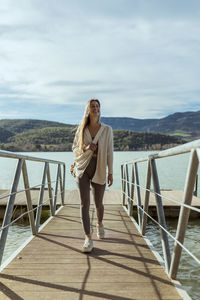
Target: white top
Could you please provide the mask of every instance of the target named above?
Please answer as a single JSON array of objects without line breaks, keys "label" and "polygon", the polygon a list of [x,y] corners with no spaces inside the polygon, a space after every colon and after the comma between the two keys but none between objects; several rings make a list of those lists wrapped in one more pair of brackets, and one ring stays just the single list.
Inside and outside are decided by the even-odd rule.
[{"label": "white top", "polygon": [[[108,166],[108,174],[113,174],[113,133],[111,127],[102,123],[101,124],[102,131],[98,139],[98,146],[97,161],[96,170],[94,175],[92,179],[92,182],[100,184],[105,184],[106,180],[106,170]],[[76,132],[73,144],[72,149],[76,156],[76,177],[81,178],[90,161],[94,151],[88,150],[79,154],[79,132],[80,134],[79,127]],[[95,143],[95,138],[93,141],[88,127],[86,127],[84,133],[84,143],[86,146],[93,142]]]}]

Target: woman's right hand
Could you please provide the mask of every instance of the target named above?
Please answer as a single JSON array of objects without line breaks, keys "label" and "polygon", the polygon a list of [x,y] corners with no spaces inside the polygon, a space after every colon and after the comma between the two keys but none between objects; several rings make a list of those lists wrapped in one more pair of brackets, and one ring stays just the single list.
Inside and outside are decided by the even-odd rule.
[{"label": "woman's right hand", "polygon": [[87,150],[95,151],[97,148],[97,144],[91,143],[84,148],[85,152]]}]

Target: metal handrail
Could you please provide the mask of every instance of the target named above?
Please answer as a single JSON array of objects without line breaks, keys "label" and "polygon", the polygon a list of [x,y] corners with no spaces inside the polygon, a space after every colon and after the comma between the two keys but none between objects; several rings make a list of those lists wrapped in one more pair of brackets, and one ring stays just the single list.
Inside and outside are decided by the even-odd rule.
[{"label": "metal handrail", "polygon": [[18,154],[17,153],[8,151],[0,150],[0,157],[10,158],[19,159],[23,159],[29,161],[46,162],[53,164],[60,164],[65,165],[65,163],[60,161],[52,160],[30,156],[26,155]]},{"label": "metal handrail", "polygon": [[15,219],[7,225],[3,227],[0,228],[0,232],[4,230],[2,229],[6,229],[5,228],[10,226],[17,222],[19,220],[26,215],[38,209],[38,207],[42,206],[46,203],[49,202],[50,198],[49,198],[45,201],[43,201],[43,203],[37,206],[31,210],[28,210],[20,215],[20,216]]},{"label": "metal handrail", "polygon": [[[149,191],[149,192],[162,197],[163,198],[179,205],[185,207],[190,208],[192,210],[200,213],[200,209],[197,208],[193,206],[185,204],[181,202],[166,196],[162,194],[159,194],[154,191],[150,189],[147,189],[143,187],[142,186],[135,183],[133,183],[127,180],[121,179],[123,183],[123,181],[124,181],[129,184],[132,185],[140,187],[140,189]],[[133,201],[135,200],[131,199],[129,200],[133,200]],[[123,190],[122,193],[124,193]],[[128,196],[127,196],[127,197],[131,198]]]},{"label": "metal handrail", "polygon": [[[18,162],[13,182],[11,186],[10,193],[6,195],[1,196],[0,200],[8,197],[8,200],[0,233],[0,264],[1,264],[7,238],[9,227],[18,220],[25,215],[28,214],[29,218],[29,221],[33,235],[35,235],[39,232],[42,207],[44,203],[49,202],[51,214],[52,216],[56,214],[58,192],[61,196],[61,205],[64,205],[65,191],[65,163],[60,161],[46,159],[30,156],[18,154],[13,152],[5,151],[0,150],[0,157],[13,159],[17,159]],[[31,161],[43,163],[44,167],[42,179],[42,183],[34,186],[30,187],[28,173],[26,165],[26,161]],[[25,192],[26,196],[27,207],[27,211],[23,213],[17,218],[15,220],[11,221],[13,211],[16,195],[21,192]],[[37,206],[34,209],[33,207],[30,190],[34,188],[40,186],[39,198]],[[50,164],[54,164],[57,165],[57,169],[56,180],[51,180],[50,169]],[[24,189],[18,190],[19,181],[21,174],[23,175]],[[46,184],[48,186],[48,190],[49,198],[45,202],[43,201],[45,188]],[[53,195],[52,188],[52,183],[55,183],[55,190]],[[37,210],[36,217],[34,215],[34,210]],[[60,192],[59,189],[59,183],[60,185]]]},{"label": "metal handrail", "polygon": [[[193,210],[199,213],[199,209],[191,206],[193,192],[196,184],[196,192],[197,190],[197,181],[196,181],[199,162],[200,160],[200,139],[195,141],[150,155],[147,157],[123,163],[121,167],[122,195],[123,207],[136,224],[141,233],[145,235],[147,219],[148,218],[152,219],[160,228],[161,239],[166,271],[171,278],[175,279],[179,268],[182,249],[184,249],[196,262],[200,263],[200,260],[194,255],[183,245],[190,211]],[[190,157],[184,190],[182,203],[161,194],[160,189],[159,178],[156,165],[156,160],[159,159],[191,152],[190,153]],[[162,200],[164,197],[171,201],[179,204],[181,208],[180,210],[177,229],[175,238],[167,230],[164,210]],[[151,217],[148,213],[149,200],[151,191],[155,196],[158,218],[158,222]],[[139,180],[139,173],[137,165],[143,162],[147,162],[146,175],[146,184],[145,188],[141,187]],[[138,217],[138,222],[133,217],[133,202],[136,202]],[[168,237],[170,236],[175,242],[172,255],[170,251]],[[142,206],[140,189],[145,189],[144,201]],[[129,179],[129,168],[132,167],[132,180]],[[153,184],[153,192],[151,189],[151,180]],[[136,193],[136,200],[134,199]]]},{"label": "metal handrail", "polygon": [[[0,195],[0,200],[7,198],[11,195],[16,194],[20,194],[18,193],[24,192],[28,190],[32,190],[41,186],[42,186],[42,184],[38,184],[36,185],[29,187],[31,188],[23,189],[19,190],[14,193],[4,194],[1,196]],[[51,183],[55,183],[57,181],[55,180],[53,181],[51,181]]]},{"label": "metal handrail", "polygon": [[[146,212],[140,207],[136,204],[137,208],[144,212],[144,214],[150,218],[156,225],[164,231],[178,244],[183,248],[181,249],[184,249],[196,262],[200,264],[200,260],[190,251],[181,243],[168,231],[158,222],[150,215]],[[135,200],[132,201],[135,202]]]},{"label": "metal handrail", "polygon": [[152,154],[146,157],[132,161],[125,162],[123,165],[126,164],[130,164],[135,163],[144,162],[149,160],[149,158],[156,159],[173,156],[183,154],[188,153],[192,150],[190,149],[195,149],[200,148],[200,139],[178,146],[165,150],[163,150],[157,153]]}]

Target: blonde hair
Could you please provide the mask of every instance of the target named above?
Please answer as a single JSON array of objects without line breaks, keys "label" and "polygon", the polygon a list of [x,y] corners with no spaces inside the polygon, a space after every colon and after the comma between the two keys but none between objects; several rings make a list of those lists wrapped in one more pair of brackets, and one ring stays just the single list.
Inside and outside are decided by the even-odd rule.
[{"label": "blonde hair", "polygon": [[[87,125],[89,125],[90,121],[90,114],[89,116],[90,110],[90,106],[93,101],[97,102],[100,108],[100,101],[97,99],[91,99],[86,103],[85,110],[82,121],[78,128],[79,132],[79,150],[81,151],[83,150],[84,142],[84,131]],[[100,117],[99,118],[100,120]]]}]

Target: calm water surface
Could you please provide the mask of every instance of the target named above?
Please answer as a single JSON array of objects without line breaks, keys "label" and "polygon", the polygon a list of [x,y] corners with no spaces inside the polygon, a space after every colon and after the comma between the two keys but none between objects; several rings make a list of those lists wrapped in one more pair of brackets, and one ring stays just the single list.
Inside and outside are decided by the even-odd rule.
[{"label": "calm water surface", "polygon": [[[183,155],[157,160],[157,166],[160,182],[161,189],[168,189],[183,190],[185,181],[189,157],[188,153]],[[183,251],[181,260],[181,264],[177,279],[185,286],[192,299],[200,299],[200,267]],[[19,225],[10,226],[7,243],[3,260],[5,261],[31,234],[29,226]],[[76,185],[73,178],[70,173],[70,167],[73,162],[74,157],[72,152],[59,152],[43,153],[21,153],[33,156],[62,161],[66,163],[66,189],[76,189]],[[114,185],[108,189],[117,190],[121,189],[121,183],[120,166],[123,162],[145,157],[154,152],[143,152],[114,152]],[[188,222],[187,235],[185,241],[185,245],[189,247],[196,256],[200,259],[200,222],[198,218],[197,220]],[[10,189],[14,176],[15,169],[18,161],[4,158],[0,158],[0,164],[1,168],[0,177],[0,189]],[[42,175],[43,165],[36,162],[27,162],[30,186],[40,184],[42,180]],[[159,230],[150,220],[147,229],[147,236],[162,257],[162,253]],[[145,184],[145,163],[138,165],[140,173],[140,183],[144,188]],[[174,236],[176,232],[177,222],[176,220],[167,220],[168,229]],[[56,172],[55,166],[51,166],[51,179],[55,180],[56,176]],[[23,183],[21,177],[19,187],[23,189]],[[172,250],[173,245],[173,240],[170,240],[170,246]]]}]

